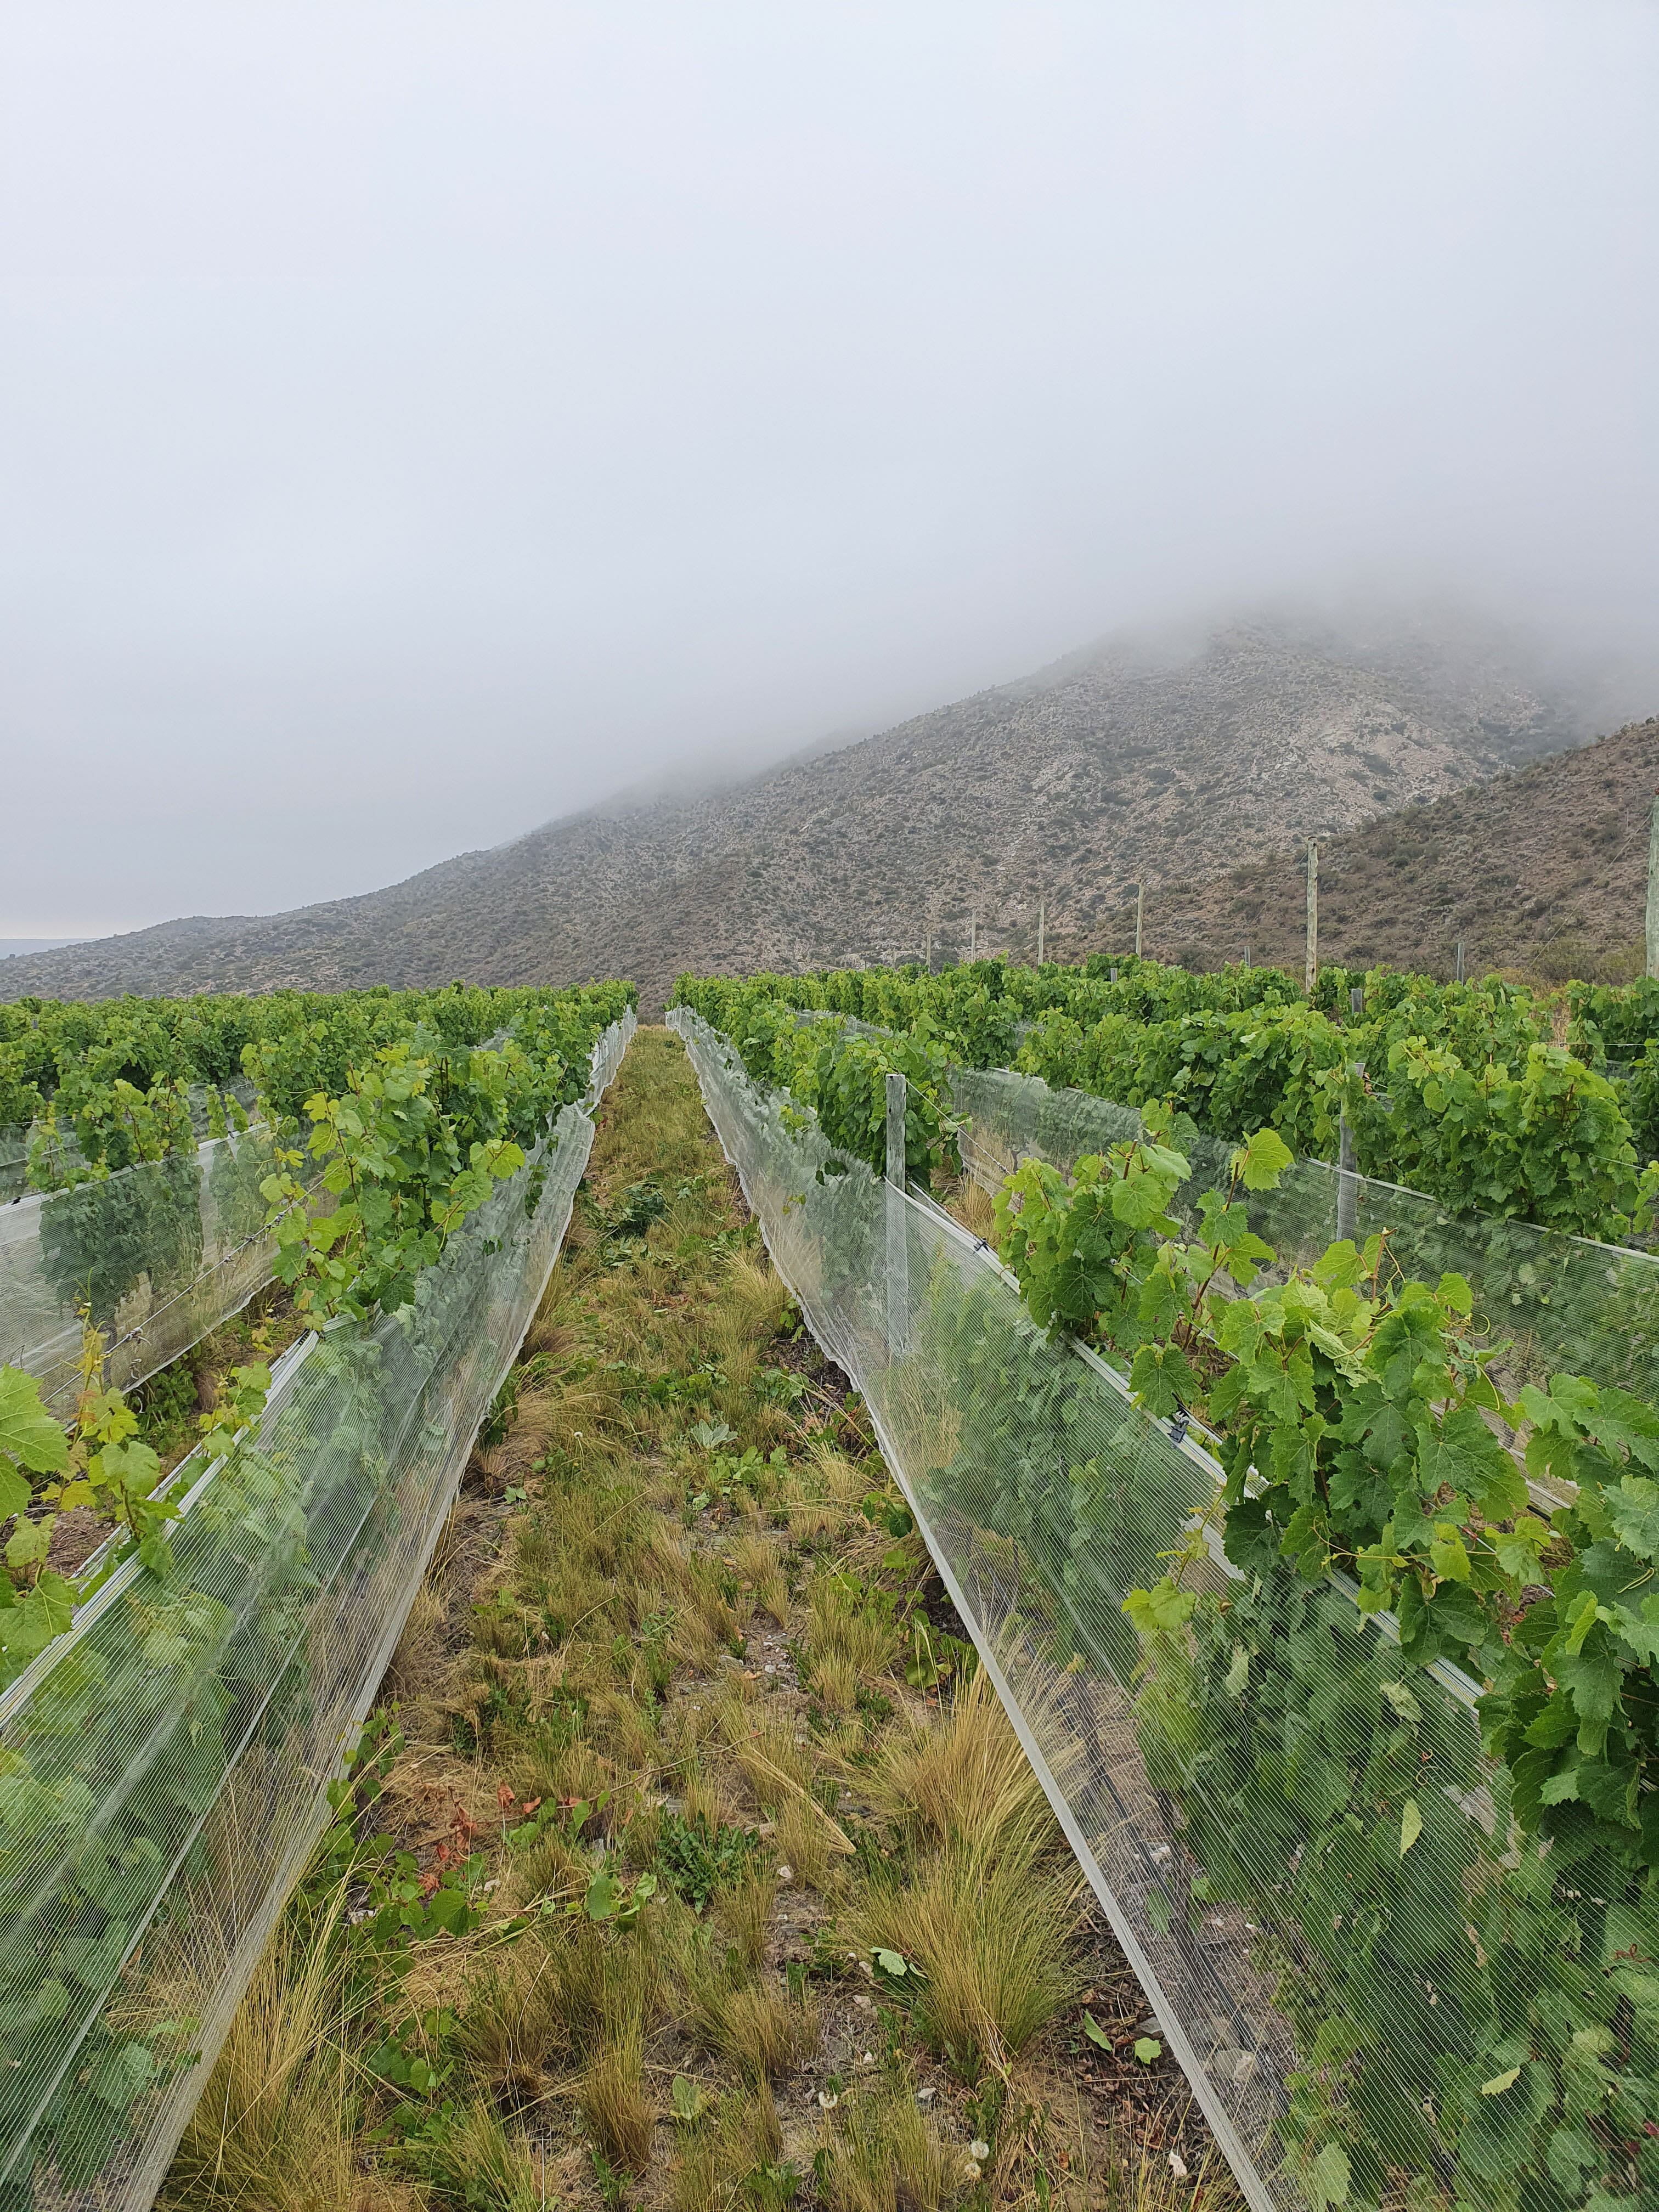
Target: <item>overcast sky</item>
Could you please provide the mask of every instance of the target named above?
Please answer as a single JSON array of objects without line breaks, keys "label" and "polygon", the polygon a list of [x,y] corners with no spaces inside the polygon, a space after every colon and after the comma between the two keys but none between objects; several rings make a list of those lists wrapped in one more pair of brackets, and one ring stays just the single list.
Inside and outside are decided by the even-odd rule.
[{"label": "overcast sky", "polygon": [[4,11],[0,57],[0,935],[92,933],[195,912],[264,912],[378,885],[684,762],[771,757],[1013,677],[1115,626],[1364,573],[1431,580],[1615,651],[1650,645],[1659,589],[1659,14],[1650,0],[1276,5],[1270,0],[879,0],[879,4],[425,0],[53,0]]}]

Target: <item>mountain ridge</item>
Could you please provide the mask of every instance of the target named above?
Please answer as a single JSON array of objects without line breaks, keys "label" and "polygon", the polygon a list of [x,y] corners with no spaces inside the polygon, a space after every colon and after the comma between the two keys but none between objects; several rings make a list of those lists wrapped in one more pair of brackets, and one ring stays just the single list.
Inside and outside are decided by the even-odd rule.
[{"label": "mountain ridge", "polygon": [[574,981],[597,974],[631,975],[658,1005],[679,969],[805,965],[965,951],[969,941],[1030,953],[1042,904],[1052,939],[1098,937],[1139,877],[1153,886],[1189,886],[1273,858],[1291,838],[1340,836],[1413,801],[1431,802],[1580,742],[1589,732],[1583,701],[1539,675],[1514,641],[1488,627],[1381,626],[1368,636],[1315,622],[1261,617],[1220,625],[1197,641],[1107,641],[848,744],[802,754],[702,795],[605,805],[544,823],[506,844],[454,856],[386,888],[270,916],[196,916],[6,963],[0,996],[441,982]]}]

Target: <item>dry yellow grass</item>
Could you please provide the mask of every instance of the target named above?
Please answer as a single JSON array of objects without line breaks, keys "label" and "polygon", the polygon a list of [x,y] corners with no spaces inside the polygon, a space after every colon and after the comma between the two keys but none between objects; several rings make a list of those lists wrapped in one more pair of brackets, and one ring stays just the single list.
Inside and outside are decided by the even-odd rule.
[{"label": "dry yellow grass", "polygon": [[1073,1864],[1045,1863],[1041,1844],[1006,1849],[994,1854],[957,1844],[921,1858],[903,1881],[868,1893],[847,1916],[849,1931],[866,1949],[890,1948],[920,1969],[919,2015],[937,2050],[963,2080],[974,2082],[988,2070],[1001,2071],[1082,1988],[1072,1957],[1081,1880]]},{"label": "dry yellow grass", "polygon": [[346,1902],[343,1887],[327,1900],[319,1915],[287,1922],[264,1955],[231,2026],[203,2096],[186,2125],[161,2202],[166,2206],[213,2207],[216,2212],[312,2212],[326,2204],[349,2212],[414,2212],[425,2197],[395,2180],[362,2170],[356,2146],[362,2118],[350,2050],[355,2030],[332,1939]]},{"label": "dry yellow grass", "polygon": [[906,2090],[876,2089],[848,2096],[830,2137],[821,2196],[826,2212],[945,2212],[973,2185],[963,2149],[948,2143]]},{"label": "dry yellow grass", "polygon": [[583,2070],[575,2093],[580,2111],[601,2152],[614,2165],[635,2176],[645,2172],[650,2163],[655,2112],[643,2081],[643,2032],[637,2018],[625,2016],[606,2032],[597,2053]]},{"label": "dry yellow grass", "polygon": [[926,1717],[915,1717],[889,1736],[864,1781],[873,1803],[919,1844],[931,1848],[965,1844],[989,1855],[1012,1843],[1023,1849],[1052,1831],[1052,1817],[1042,1790],[986,1674],[975,1668],[948,1711]]}]

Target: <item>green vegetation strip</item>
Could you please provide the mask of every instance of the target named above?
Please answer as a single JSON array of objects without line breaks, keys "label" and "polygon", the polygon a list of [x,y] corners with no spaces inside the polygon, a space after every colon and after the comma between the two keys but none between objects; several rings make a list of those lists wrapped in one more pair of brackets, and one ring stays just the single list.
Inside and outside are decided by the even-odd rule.
[{"label": "green vegetation strip", "polygon": [[568,1247],[484,1435],[470,1487],[410,1619],[332,1831],[263,1965],[176,2159],[162,2201],[173,2212],[244,2205],[530,2212],[544,2204],[929,2212],[943,2207],[1224,2204],[1232,2198],[1126,1970],[1084,1917],[1079,1877],[1020,1748],[956,1628],[858,1405],[817,1355],[744,1215],[678,1043],[641,1031],[608,1104]]},{"label": "green vegetation strip", "polygon": [[1451,986],[1391,971],[1324,970],[1311,1000],[1279,970],[1234,968],[1203,976],[1135,960],[1113,964],[1091,958],[1080,968],[1024,969],[986,960],[930,975],[920,970],[837,970],[802,976],[680,979],[674,996],[733,1040],[751,1076],[818,1108],[830,1139],[879,1168],[877,1152],[858,1141],[864,1094],[849,1095],[841,1063],[850,1049],[793,1022],[793,1010],[823,1010],[901,1031],[919,1066],[1009,1066],[1132,1107],[1167,1099],[1204,1132],[1231,1141],[1267,1125],[1299,1156],[1336,1160],[1340,1121],[1346,1120],[1359,1173],[1431,1194],[1450,1209],[1614,1241],[1646,1229],[1659,1171],[1644,1168],[1659,1152],[1659,986],[1647,981],[1616,988],[1575,985],[1546,999],[1499,978]]}]

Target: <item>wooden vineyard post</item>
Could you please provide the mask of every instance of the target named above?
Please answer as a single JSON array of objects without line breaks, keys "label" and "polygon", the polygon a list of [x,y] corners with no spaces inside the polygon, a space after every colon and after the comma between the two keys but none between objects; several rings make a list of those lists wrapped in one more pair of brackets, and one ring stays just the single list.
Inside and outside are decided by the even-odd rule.
[{"label": "wooden vineyard post", "polygon": [[908,1347],[908,1293],[905,1133],[907,1085],[904,1074],[891,1070],[885,1076],[886,1133],[885,1215],[886,1239],[885,1299],[889,1358],[902,1358]]},{"label": "wooden vineyard post", "polygon": [[[1357,1162],[1352,1132],[1344,1112],[1339,1119],[1339,1152],[1335,1239],[1354,1241],[1357,1237]],[[1357,1018],[1364,1012],[1364,988],[1356,987],[1349,989],[1350,1012]],[[1364,1063],[1352,1062],[1353,1073],[1363,1077]]]},{"label": "wooden vineyard post", "polygon": [[[1464,940],[1461,938],[1456,941],[1455,961],[1455,981],[1461,985],[1465,980]],[[1653,895],[1650,890],[1650,904]]]},{"label": "wooden vineyard post", "polygon": [[1305,993],[1311,999],[1316,987],[1318,970],[1317,933],[1318,848],[1316,842],[1310,839],[1307,850]]},{"label": "wooden vineyard post", "polygon": [[1144,878],[1136,882],[1136,904],[1134,951],[1137,960],[1142,957],[1144,906]]},{"label": "wooden vineyard post", "polygon": [[1040,900],[1037,928],[1036,953],[1036,963],[1039,967],[1044,963],[1045,943],[1045,924],[1046,912],[1044,902]]},{"label": "wooden vineyard post", "polygon": [[1651,807],[1645,921],[1645,975],[1650,979],[1659,978],[1659,793],[1656,793]]},{"label": "wooden vineyard post", "polygon": [[976,959],[977,912],[975,908],[970,912],[970,927],[969,959],[970,963]]}]

